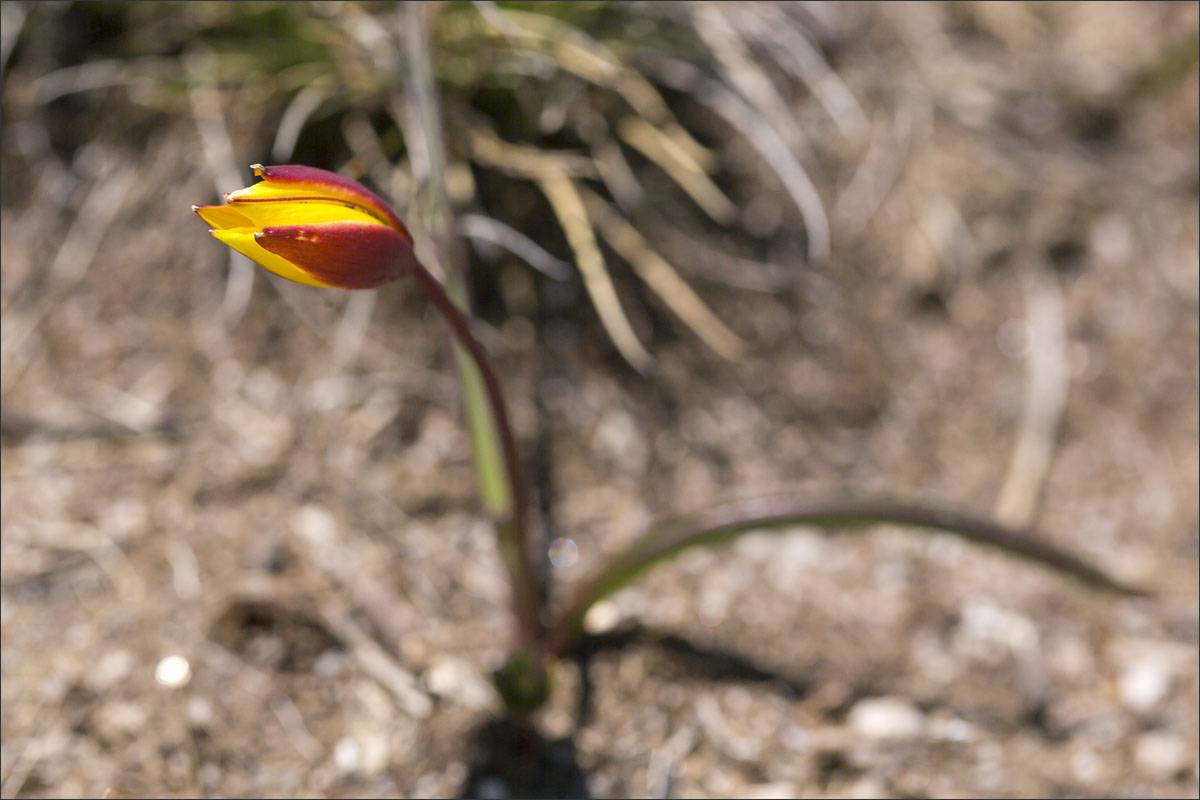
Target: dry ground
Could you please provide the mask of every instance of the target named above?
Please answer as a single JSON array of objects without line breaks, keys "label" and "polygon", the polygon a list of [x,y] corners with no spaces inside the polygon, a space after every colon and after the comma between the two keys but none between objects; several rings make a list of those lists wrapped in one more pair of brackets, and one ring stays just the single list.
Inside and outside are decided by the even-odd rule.
[{"label": "dry ground", "polygon": [[[1197,70],[1156,84],[1157,67],[1197,29],[1197,5],[926,6],[813,6],[838,74],[864,109],[865,139],[843,142],[816,110],[798,120],[822,144],[805,160],[833,220],[833,258],[824,266],[803,266],[800,225],[778,180],[735,133],[678,97],[681,119],[722,153],[722,184],[744,212],[738,234],[712,226],[648,164],[638,175],[665,198],[645,229],[752,351],[737,364],[717,359],[618,267],[618,286],[659,367],[640,377],[615,355],[577,283],[551,286],[514,261],[477,262],[489,332],[527,454],[538,452],[553,533],[575,541],[580,557],[553,577],[567,586],[656,515],[759,489],[870,490],[928,497],[988,512],[1017,473],[1007,504],[1027,509],[1042,490],[1037,526],[1056,542],[1161,595],[1151,600],[1115,600],[1040,569],[942,538],[891,530],[835,538],[804,530],[683,557],[615,598],[608,616],[679,635],[602,652],[592,659],[590,713],[579,715],[580,669],[566,664],[542,725],[549,738],[539,790],[613,796],[1197,796],[1198,788],[1198,241]],[[372,297],[325,293],[255,275],[243,312],[222,251],[188,209],[215,196],[193,119],[139,118],[115,90],[50,107],[37,104],[31,58],[13,62],[4,78],[3,269],[2,791],[4,796],[437,796],[510,792],[479,729],[499,711],[486,677],[507,646],[506,588],[487,522],[475,510],[468,450],[442,328],[411,286],[389,285]],[[529,233],[570,258],[532,192],[478,182],[492,208],[510,207]],[[242,161],[263,160],[261,119],[230,109],[231,136]],[[1026,401],[1034,363],[1042,365],[1033,413],[1066,388],[1060,425],[1039,429]],[[172,688],[154,677],[169,655],[187,659],[191,681]],[[1037,446],[1053,445],[1047,480],[1037,481]]]}]

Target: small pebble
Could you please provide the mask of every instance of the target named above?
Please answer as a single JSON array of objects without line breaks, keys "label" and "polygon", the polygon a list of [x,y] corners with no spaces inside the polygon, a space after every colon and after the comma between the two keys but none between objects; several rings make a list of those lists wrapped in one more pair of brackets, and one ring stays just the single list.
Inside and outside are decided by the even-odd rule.
[{"label": "small pebble", "polygon": [[1161,731],[1151,731],[1140,736],[1135,747],[1135,761],[1139,770],[1148,777],[1164,780],[1171,779],[1186,768],[1189,756],[1194,755],[1194,751],[1190,753],[1185,742],[1177,736]]},{"label": "small pebble", "polygon": [[603,633],[612,629],[620,621],[620,611],[615,604],[609,601],[600,601],[591,607],[584,619],[584,627],[587,632],[593,634]]},{"label": "small pebble", "polygon": [[444,658],[436,661],[424,675],[424,681],[429,692],[470,708],[482,708],[487,706],[492,698],[492,689],[471,665],[458,659]]},{"label": "small pebble", "polygon": [[920,733],[924,720],[923,714],[910,700],[900,697],[880,697],[863,699],[851,709],[848,718],[850,726],[857,734],[870,739],[889,739],[910,738]]},{"label": "small pebble", "polygon": [[1122,673],[1119,680],[1118,689],[1121,700],[1131,710],[1141,712],[1149,711],[1165,696],[1169,688],[1170,677],[1166,669],[1160,663],[1153,661],[1141,661],[1133,664]]},{"label": "small pebble", "polygon": [[343,737],[336,742],[334,749],[334,761],[338,769],[344,773],[351,773],[358,769],[361,759],[361,754],[357,743],[350,737]]},{"label": "small pebble", "polygon": [[214,710],[212,702],[207,697],[195,696],[189,699],[187,706],[187,717],[190,724],[194,727],[199,728],[203,728],[207,726],[212,722],[214,715]]},{"label": "small pebble", "polygon": [[931,739],[953,742],[966,742],[972,740],[975,736],[975,728],[971,723],[956,717],[940,717],[930,719],[927,728],[927,733]]},{"label": "small pebble", "polygon": [[355,740],[359,754],[359,762],[357,766],[357,771],[364,776],[377,776],[387,769],[392,760],[392,754],[386,732],[373,726],[366,726],[355,733]]},{"label": "small pebble", "polygon": [[338,525],[337,521],[331,513],[323,507],[315,505],[306,505],[296,510],[291,517],[292,528],[302,537],[317,544],[333,544],[337,541]]},{"label": "small pebble", "polygon": [[179,688],[184,686],[190,681],[191,675],[190,665],[185,657],[178,655],[173,655],[163,658],[156,667],[155,678],[160,685],[170,688]]}]

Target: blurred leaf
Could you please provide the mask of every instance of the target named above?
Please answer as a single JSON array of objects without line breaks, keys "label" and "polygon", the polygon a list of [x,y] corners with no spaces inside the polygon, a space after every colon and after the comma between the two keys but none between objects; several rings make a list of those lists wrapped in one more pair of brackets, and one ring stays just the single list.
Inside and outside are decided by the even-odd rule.
[{"label": "blurred leaf", "polygon": [[840,532],[878,525],[901,525],[951,534],[1040,564],[1097,588],[1134,596],[1142,592],[1125,586],[1086,561],[1049,543],[1036,533],[1009,528],[982,517],[938,506],[884,499],[810,500],[785,495],[733,502],[717,508],[669,519],[650,529],[616,555],[576,592],[575,598],[550,628],[551,645],[558,655],[567,651],[582,632],[583,620],[591,607],[655,566],[692,547],[724,544],[743,534],[762,532],[786,532],[799,526],[813,526]]}]

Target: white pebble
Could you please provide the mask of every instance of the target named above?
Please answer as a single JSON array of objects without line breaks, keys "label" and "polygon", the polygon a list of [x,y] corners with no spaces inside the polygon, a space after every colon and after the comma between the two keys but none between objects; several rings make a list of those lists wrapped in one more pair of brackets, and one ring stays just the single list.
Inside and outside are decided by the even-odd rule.
[{"label": "white pebble", "polygon": [[933,739],[951,742],[966,742],[972,740],[975,736],[975,729],[972,724],[960,718],[954,717],[941,717],[928,720],[927,735]]},{"label": "white pebble", "polygon": [[292,526],[297,534],[315,544],[332,544],[336,542],[338,531],[338,523],[332,514],[324,508],[316,505],[306,505],[296,510],[293,514],[291,520]]},{"label": "white pebble", "polygon": [[190,681],[191,675],[190,665],[185,657],[178,655],[172,655],[164,658],[157,664],[155,671],[155,679],[160,685],[170,688],[179,688],[184,686]]},{"label": "white pebble", "polygon": [[338,769],[344,773],[350,773],[357,770],[361,761],[361,755],[359,745],[350,737],[343,737],[336,742],[334,749],[334,761]]},{"label": "white pebble", "polygon": [[444,658],[436,661],[424,675],[424,682],[428,691],[443,698],[471,708],[484,708],[492,701],[492,688],[473,666],[462,660],[450,658]]},{"label": "white pebble", "polygon": [[1151,731],[1140,736],[1135,747],[1135,761],[1140,771],[1149,777],[1165,780],[1172,778],[1185,769],[1189,755],[1186,743],[1179,737],[1160,731]]},{"label": "white pebble", "polygon": [[1124,671],[1120,678],[1118,688],[1122,702],[1132,710],[1142,712],[1150,710],[1165,696],[1169,688],[1170,677],[1166,669],[1160,664],[1154,661],[1141,661],[1133,664]]},{"label": "white pebble", "polygon": [[606,601],[601,601],[591,606],[584,619],[584,628],[588,633],[595,634],[607,632],[617,625],[620,619],[620,611],[614,602]]},{"label": "white pebble", "polygon": [[850,726],[858,734],[869,739],[882,739],[909,738],[920,733],[924,720],[922,712],[909,700],[901,697],[881,697],[865,699],[857,703],[851,710],[848,718]]}]

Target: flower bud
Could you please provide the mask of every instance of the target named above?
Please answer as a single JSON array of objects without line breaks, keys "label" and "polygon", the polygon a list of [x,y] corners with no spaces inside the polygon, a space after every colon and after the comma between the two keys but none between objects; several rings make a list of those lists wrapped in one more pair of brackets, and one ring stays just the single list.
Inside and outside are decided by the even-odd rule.
[{"label": "flower bud", "polygon": [[407,274],[416,262],[411,236],[397,215],[377,196],[358,183],[324,170],[299,165],[273,166],[252,165],[262,182],[224,195],[226,205],[193,206],[193,210],[211,226],[210,234],[265,268],[289,280],[310,285],[346,289],[371,289]]}]

